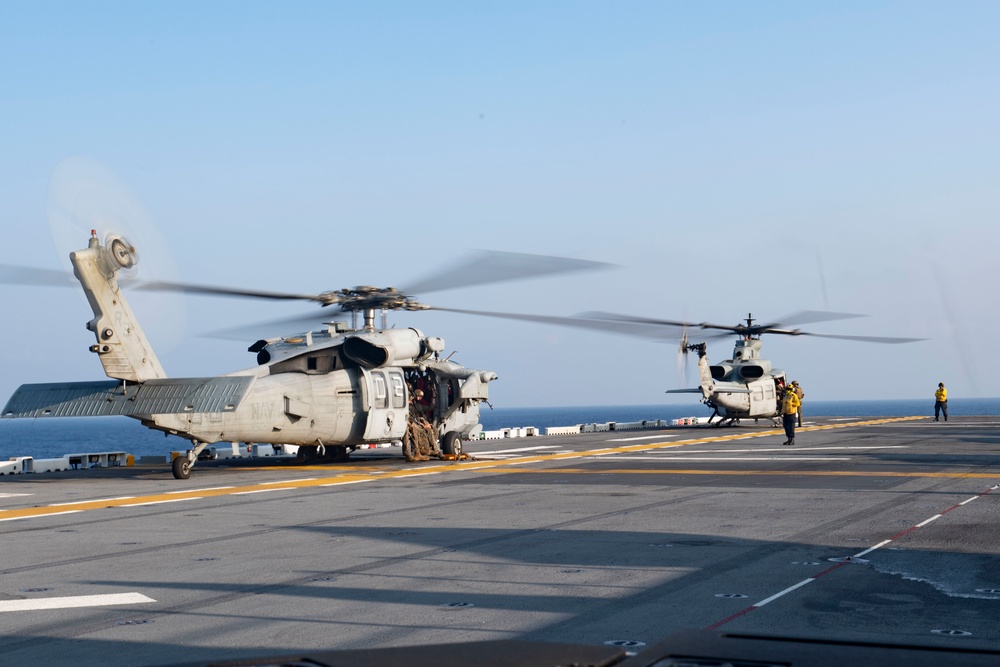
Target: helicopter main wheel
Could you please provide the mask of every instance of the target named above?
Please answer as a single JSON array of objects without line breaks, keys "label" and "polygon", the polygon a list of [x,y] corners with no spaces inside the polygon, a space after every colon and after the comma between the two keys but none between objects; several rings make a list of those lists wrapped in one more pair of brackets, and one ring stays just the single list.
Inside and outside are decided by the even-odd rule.
[{"label": "helicopter main wheel", "polygon": [[325,446],[323,455],[316,455],[316,460],[325,463],[347,461],[349,457],[347,447],[341,445],[339,446]]},{"label": "helicopter main wheel", "polygon": [[307,463],[312,461],[317,458],[317,446],[313,445],[303,445],[299,447],[296,456],[296,461],[300,463]]},{"label": "helicopter main wheel", "polygon": [[186,455],[180,455],[175,458],[172,463],[172,472],[175,479],[189,479],[191,475],[191,470],[192,466],[191,462]]},{"label": "helicopter main wheel", "polygon": [[441,444],[442,453],[447,456],[451,456],[460,457],[462,453],[462,442],[460,434],[456,431],[452,431],[447,433],[442,437]]}]

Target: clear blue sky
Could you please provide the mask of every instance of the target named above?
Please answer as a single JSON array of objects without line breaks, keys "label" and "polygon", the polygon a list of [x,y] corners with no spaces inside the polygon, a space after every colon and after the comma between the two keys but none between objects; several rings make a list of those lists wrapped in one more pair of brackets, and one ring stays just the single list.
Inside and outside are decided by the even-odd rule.
[{"label": "clear blue sky", "polygon": [[[927,397],[944,380],[954,396],[1000,396],[994,292],[1000,206],[1000,4],[993,2],[471,2],[4,2],[0,6],[0,204],[4,235],[0,263],[60,268],[66,252],[85,238],[52,238],[50,213],[81,178],[102,183],[92,215],[129,229],[147,268],[190,282],[301,292],[409,282],[481,248],[561,255],[616,263],[616,271],[451,291],[424,297],[441,306],[567,315],[591,309],[734,324],[749,312],[768,321],[806,308],[856,312],[870,317],[808,327],[819,332],[930,338],[927,342],[894,347],[815,339],[765,338],[765,354],[801,382],[812,399]],[[391,320],[444,338],[456,361],[500,374],[490,393],[498,406],[691,402],[662,392],[678,386],[674,346],[600,333],[439,313],[402,313]],[[84,323],[91,317],[79,290],[2,286],[6,343],[0,351],[0,400],[23,382],[102,379]],[[136,295],[133,304],[170,375],[211,375],[254,365],[245,342],[205,339],[198,333],[303,312],[309,307],[202,298],[151,300]],[[724,338],[708,348],[712,359],[729,358],[732,342]]]}]

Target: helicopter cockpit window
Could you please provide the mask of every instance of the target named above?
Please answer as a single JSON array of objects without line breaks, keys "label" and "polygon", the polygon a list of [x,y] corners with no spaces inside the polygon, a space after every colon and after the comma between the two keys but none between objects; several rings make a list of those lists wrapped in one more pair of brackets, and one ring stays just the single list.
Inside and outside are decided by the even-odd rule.
[{"label": "helicopter cockpit window", "polygon": [[388,397],[385,376],[379,372],[373,372],[372,377],[374,392],[374,407],[383,409],[388,407]]},{"label": "helicopter cockpit window", "polygon": [[401,408],[405,407],[405,400],[404,381],[402,375],[395,373],[391,373],[389,377],[392,390],[392,408]]}]

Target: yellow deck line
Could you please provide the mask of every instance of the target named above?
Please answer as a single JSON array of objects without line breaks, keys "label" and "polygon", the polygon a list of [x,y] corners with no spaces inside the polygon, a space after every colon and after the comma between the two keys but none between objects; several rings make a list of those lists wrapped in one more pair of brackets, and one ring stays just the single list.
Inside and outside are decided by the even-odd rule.
[{"label": "yellow deck line", "polygon": [[886,472],[820,471],[755,470],[710,470],[688,469],[614,469],[592,470],[572,468],[568,469],[559,469],[550,470],[515,469],[508,472],[513,473],[556,474],[591,474],[595,475],[618,474],[655,475],[711,475],[756,476],[834,476],[857,477],[896,477],[919,478],[967,478],[1000,479],[1000,472],[990,473]]},{"label": "yellow deck line", "polygon": [[[765,437],[782,433],[781,429],[768,429],[762,431],[688,439],[679,441],[630,445],[581,451],[534,455],[502,460],[464,461],[388,471],[354,467],[331,476],[281,482],[264,482],[240,486],[174,491],[143,496],[62,503],[45,506],[0,510],[0,521],[127,506],[156,504],[249,493],[266,489],[270,491],[317,487],[325,487],[369,481],[424,476],[431,472],[468,472],[520,465],[527,463],[566,460],[603,455],[679,447],[687,445]],[[840,424],[803,427],[800,431],[814,431],[885,424],[927,418],[922,416],[906,417],[848,422]],[[674,471],[675,474],[821,474],[753,471]],[[934,476],[934,473],[863,473],[878,476]],[[974,474],[942,473],[941,476],[974,477]],[[667,471],[639,471],[632,470],[623,472],[647,474],[653,472],[662,473]],[[517,472],[550,472],[513,468]],[[862,473],[836,473],[823,473],[862,476]],[[318,471],[316,465],[298,468]],[[610,474],[615,471],[604,470],[598,474]]]}]

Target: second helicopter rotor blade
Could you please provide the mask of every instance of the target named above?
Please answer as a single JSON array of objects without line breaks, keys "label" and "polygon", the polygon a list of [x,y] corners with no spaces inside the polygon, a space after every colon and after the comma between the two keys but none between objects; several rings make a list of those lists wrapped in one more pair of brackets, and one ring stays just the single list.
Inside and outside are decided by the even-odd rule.
[{"label": "second helicopter rotor blade", "polygon": [[410,295],[422,294],[477,285],[510,281],[540,276],[609,268],[615,265],[602,262],[569,258],[498,251],[480,251],[458,265],[416,281],[401,288],[400,292]]},{"label": "second helicopter rotor blade", "polygon": [[776,324],[766,325],[770,327],[783,328],[789,326],[807,324],[845,319],[862,318],[868,316],[860,314],[846,313],[826,311],[801,311],[779,319]]},{"label": "second helicopter rotor blade", "polygon": [[919,338],[889,337],[854,335],[845,335],[825,334],[805,332],[792,332],[791,335],[798,335],[836,339],[889,344],[898,344],[925,341],[929,339]]}]

